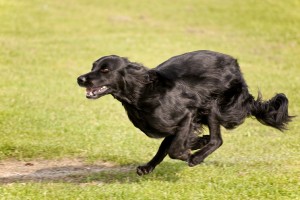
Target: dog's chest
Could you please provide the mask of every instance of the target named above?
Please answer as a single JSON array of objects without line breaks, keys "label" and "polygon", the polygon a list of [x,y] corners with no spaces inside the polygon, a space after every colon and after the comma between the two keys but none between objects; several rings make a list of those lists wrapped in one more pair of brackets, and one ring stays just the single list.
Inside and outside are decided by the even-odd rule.
[{"label": "dog's chest", "polygon": [[174,125],[174,121],[172,121],[172,123],[168,122],[168,117],[166,117],[166,113],[163,115],[158,114],[156,110],[152,112],[147,112],[136,109],[129,106],[129,107],[125,105],[124,106],[127,112],[129,118],[133,124],[148,136],[154,138],[161,138],[173,134],[176,127],[176,125]]}]

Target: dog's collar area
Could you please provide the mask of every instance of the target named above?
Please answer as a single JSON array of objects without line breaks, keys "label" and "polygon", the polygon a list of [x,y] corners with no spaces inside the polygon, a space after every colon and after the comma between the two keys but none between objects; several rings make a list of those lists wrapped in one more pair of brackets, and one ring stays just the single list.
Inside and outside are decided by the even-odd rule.
[{"label": "dog's collar area", "polygon": [[86,97],[89,98],[97,98],[107,90],[108,90],[108,87],[106,86],[100,86],[102,87],[92,88],[86,88]]}]

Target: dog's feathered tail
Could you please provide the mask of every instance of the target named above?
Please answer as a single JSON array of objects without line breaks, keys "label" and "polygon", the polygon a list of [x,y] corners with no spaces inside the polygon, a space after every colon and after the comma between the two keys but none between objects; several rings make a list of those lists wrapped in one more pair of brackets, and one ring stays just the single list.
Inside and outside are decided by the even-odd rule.
[{"label": "dog's feathered tail", "polygon": [[287,128],[287,124],[291,121],[294,116],[289,116],[288,113],[288,99],[284,94],[280,93],[281,94],[276,94],[274,97],[267,101],[263,101],[261,93],[259,93],[257,99],[253,101],[250,107],[251,111],[251,115],[255,116],[258,121],[263,124],[269,126],[273,127],[281,131],[286,130]]}]

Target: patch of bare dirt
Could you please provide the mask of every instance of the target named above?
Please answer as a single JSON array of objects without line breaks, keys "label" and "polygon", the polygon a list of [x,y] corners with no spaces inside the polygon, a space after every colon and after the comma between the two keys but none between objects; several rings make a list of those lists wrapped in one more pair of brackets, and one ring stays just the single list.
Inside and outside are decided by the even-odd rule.
[{"label": "patch of bare dirt", "polygon": [[11,160],[4,161],[0,161],[0,184],[4,184],[18,182],[28,182],[32,181],[36,182],[51,181],[74,182],[78,183],[84,178],[86,178],[96,173],[107,171],[111,172],[120,171],[124,172],[133,170],[133,167],[127,167],[129,166],[121,167],[116,165],[112,163],[106,162],[98,162],[91,164],[87,164],[81,159],[63,159],[59,160],[37,160],[28,162]]}]

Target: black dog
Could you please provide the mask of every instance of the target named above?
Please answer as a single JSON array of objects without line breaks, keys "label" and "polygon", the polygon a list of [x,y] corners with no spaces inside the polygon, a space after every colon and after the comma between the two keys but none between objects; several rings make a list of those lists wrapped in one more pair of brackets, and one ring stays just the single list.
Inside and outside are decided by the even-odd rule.
[{"label": "black dog", "polygon": [[[202,162],[205,158],[222,145],[220,126],[232,129],[243,123],[246,117],[254,116],[263,124],[283,131],[292,117],[288,115],[288,100],[284,94],[278,94],[268,101],[262,101],[260,94],[256,101],[249,92],[236,59],[230,56],[215,52],[202,50],[188,53],[173,57],[153,69],[149,69],[140,64],[132,62],[125,58],[114,55],[103,57],[94,62],[91,72],[78,77],[77,81],[79,85],[86,88],[86,97],[90,99],[96,99],[109,93],[122,103],[132,123],[149,137],[158,138],[164,138],[155,157],[145,165],[137,167],[137,175],[149,174],[164,158],[168,154],[171,158],[186,161],[189,166],[194,166]],[[210,135],[197,136],[203,125],[208,126]],[[192,154],[191,150],[198,150]]]}]

